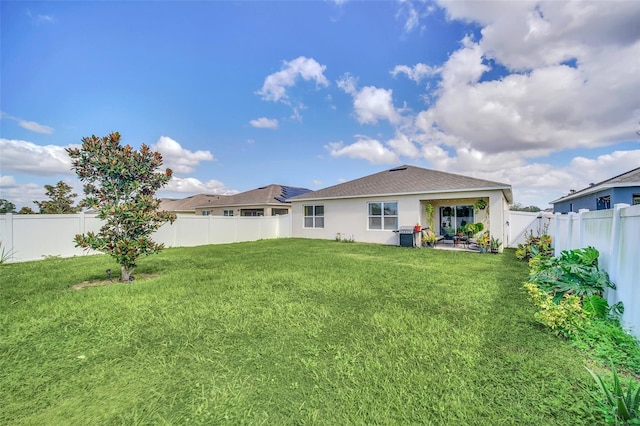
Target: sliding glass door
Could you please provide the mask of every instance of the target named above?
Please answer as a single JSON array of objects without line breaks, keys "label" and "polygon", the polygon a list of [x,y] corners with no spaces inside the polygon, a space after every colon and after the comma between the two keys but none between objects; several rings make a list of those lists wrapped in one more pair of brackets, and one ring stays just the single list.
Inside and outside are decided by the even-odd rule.
[{"label": "sliding glass door", "polygon": [[469,223],[474,223],[474,211],[472,205],[456,205],[454,206],[444,206],[439,208],[440,218],[440,235],[444,235],[445,237],[450,238],[454,236],[459,228]]}]

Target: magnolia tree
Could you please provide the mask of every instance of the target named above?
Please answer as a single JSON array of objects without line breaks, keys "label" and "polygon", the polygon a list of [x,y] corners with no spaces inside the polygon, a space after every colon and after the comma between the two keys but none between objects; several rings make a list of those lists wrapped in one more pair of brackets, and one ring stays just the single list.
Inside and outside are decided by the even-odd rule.
[{"label": "magnolia tree", "polygon": [[164,211],[158,211],[159,200],[154,198],[155,192],[171,180],[172,170],[167,168],[165,172],[156,171],[162,164],[162,156],[143,144],[138,152],[128,145],[120,146],[120,133],[116,132],[101,138],[94,136],[82,138],[82,148],[66,148],[72,160],[72,167],[84,185],[85,199],[81,202],[82,206],[97,209],[99,218],[106,221],[98,233],[79,234],[75,236],[76,246],[99,251],[111,255],[121,267],[121,281],[130,281],[138,258],[142,255],[148,255],[160,252],[165,246],[153,241],[149,236],[166,222],[174,223],[175,215]]}]

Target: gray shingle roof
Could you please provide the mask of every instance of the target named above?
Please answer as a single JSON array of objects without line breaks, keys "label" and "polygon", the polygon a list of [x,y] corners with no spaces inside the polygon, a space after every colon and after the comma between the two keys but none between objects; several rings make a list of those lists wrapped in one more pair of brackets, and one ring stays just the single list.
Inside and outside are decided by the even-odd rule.
[{"label": "gray shingle roof", "polygon": [[507,184],[455,174],[428,169],[407,165],[397,167],[336,185],[290,198],[291,202],[306,199],[319,199],[346,198],[378,195],[444,192],[487,189],[500,189],[504,190],[509,201],[511,201],[511,186]]},{"label": "gray shingle roof", "polygon": [[611,178],[589,186],[578,191],[569,194],[553,201],[551,201],[551,204],[576,198],[608,188],[620,186],[640,186],[640,167],[636,168]]},{"label": "gray shingle roof", "polygon": [[218,200],[214,200],[209,203],[199,205],[196,207],[212,207],[231,206],[254,205],[276,205],[287,204],[286,199],[289,193],[298,194],[310,191],[309,189],[279,185],[275,184],[224,197]]},{"label": "gray shingle roof", "polygon": [[174,212],[193,212],[196,207],[203,204],[211,203],[225,198],[229,196],[222,195],[204,194],[199,194],[181,199],[171,198],[164,198],[160,199],[159,209]]}]

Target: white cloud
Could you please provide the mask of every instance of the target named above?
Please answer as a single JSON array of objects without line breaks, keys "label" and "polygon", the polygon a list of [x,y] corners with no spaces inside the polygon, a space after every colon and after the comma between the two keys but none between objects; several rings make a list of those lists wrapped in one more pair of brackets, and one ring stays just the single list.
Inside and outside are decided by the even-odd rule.
[{"label": "white cloud", "polygon": [[194,152],[184,148],[178,142],[167,136],[161,136],[155,144],[151,145],[151,149],[161,153],[163,157],[163,165],[168,168],[171,168],[174,173],[192,173],[199,164],[204,161],[210,161],[214,160],[214,156],[208,151],[199,150]]},{"label": "white cloud", "polygon": [[294,86],[300,77],[305,81],[314,80],[317,86],[328,86],[329,82],[323,74],[326,66],[319,63],[314,59],[301,56],[291,61],[284,61],[283,65],[281,70],[266,77],[263,87],[256,93],[262,95],[262,100],[288,102],[287,88]]},{"label": "white cloud", "polygon": [[469,84],[477,83],[478,81],[485,72],[489,71],[489,67],[483,63],[484,52],[479,44],[473,42],[470,36],[466,36],[462,41],[463,47],[452,54],[442,68],[442,81],[441,85],[446,90],[454,90],[460,87],[463,87]]},{"label": "white cloud", "polygon": [[264,117],[260,117],[262,118],[255,119],[250,121],[249,123],[252,127],[259,128],[277,129],[279,125],[279,123],[277,119],[271,119]]},{"label": "white cloud", "polygon": [[40,124],[36,122],[32,121],[19,120],[18,125],[28,130],[39,133],[47,134],[51,134],[54,130],[52,127]]},{"label": "white cloud", "polygon": [[162,194],[172,194],[176,193],[181,194],[196,194],[200,193],[224,195],[231,195],[239,192],[228,188],[227,188],[225,184],[215,179],[204,182],[195,178],[182,178],[175,176],[173,176],[167,185],[162,188],[158,193],[159,196],[168,196]]},{"label": "white cloud", "polygon": [[[42,146],[26,141],[0,138],[0,168],[4,171],[10,171],[28,173],[44,176],[60,174],[74,174],[71,168],[71,161],[63,146],[51,145]],[[68,145],[65,147],[77,147],[77,145]]]},{"label": "white cloud", "polygon": [[54,17],[50,15],[42,14],[32,14],[32,13],[28,8],[26,12],[28,14],[27,15],[31,20],[37,24],[44,23],[54,23],[55,21]]},{"label": "white cloud", "polygon": [[338,87],[346,93],[352,95],[354,109],[358,122],[362,124],[377,124],[378,120],[387,120],[394,124],[398,123],[402,117],[393,104],[393,91],[390,89],[383,89],[372,86],[368,86],[358,89],[357,84],[357,78],[348,73],[346,73],[336,82]]},{"label": "white cloud", "polygon": [[412,158],[416,158],[420,155],[420,151],[414,142],[410,140],[408,136],[398,131],[393,139],[388,141],[388,145],[399,155]]},{"label": "white cloud", "polygon": [[356,135],[359,140],[349,145],[345,146],[343,142],[331,142],[324,147],[329,151],[331,156],[336,157],[346,157],[366,160],[373,164],[390,164],[398,162],[398,156],[392,151],[377,140],[368,138],[366,136]]},{"label": "white cloud", "polygon": [[337,86],[346,93],[353,95],[357,92],[358,79],[349,73],[345,73],[340,79],[336,81]]},{"label": "white cloud", "polygon": [[0,111],[0,117],[9,119],[18,122],[18,125],[23,128],[35,132],[45,134],[50,134],[54,132],[54,128],[44,125],[38,123],[34,121],[29,121],[16,117],[10,115]]},{"label": "white cloud", "polygon": [[400,119],[400,115],[393,105],[392,90],[382,89],[371,86],[367,86],[358,91],[354,96],[354,108],[358,121],[362,124],[376,124],[381,119],[385,119],[392,123],[397,123]]},{"label": "white cloud", "polygon": [[595,2],[573,1],[551,2],[526,1],[508,2],[474,2],[440,1],[450,18],[482,23],[482,48],[492,57],[509,68],[515,70],[526,70],[543,66],[554,65],[572,58],[579,58],[591,49],[599,49],[604,46],[622,47],[637,41],[637,24],[640,19],[640,8],[636,2],[625,1],[615,2]]},{"label": "white cloud", "polygon": [[324,183],[320,180],[314,180],[311,182],[312,186],[317,187],[321,187],[323,184]]},{"label": "white cloud", "polygon": [[14,177],[12,176],[0,176],[0,187],[3,188],[9,188],[14,187],[16,186],[16,182]]},{"label": "white cloud", "polygon": [[610,154],[601,155],[593,159],[580,156],[573,159],[569,166],[573,173],[576,179],[577,190],[586,187],[591,183],[597,183],[611,178],[640,166],[640,149],[636,150],[622,151],[615,151]]},{"label": "white cloud", "polygon": [[[450,17],[480,23],[482,38],[476,42],[469,37],[463,39],[461,48],[452,54],[442,68],[442,79],[431,108],[418,114],[415,123],[430,142],[457,149],[466,149],[486,154],[497,154],[503,152],[519,152],[520,157],[531,158],[570,148],[603,146],[635,138],[640,105],[637,90],[640,80],[640,63],[637,59],[640,44],[637,29],[634,36],[629,16],[640,18],[640,6],[628,2],[622,7],[626,15],[605,2],[550,2],[536,3],[524,2],[443,2]],[[488,58],[507,67],[507,74],[498,79],[482,81],[486,75]],[[569,65],[560,62],[574,58],[576,62]],[[596,23],[599,13],[603,15],[604,23]],[[591,44],[585,41],[599,38]]]},{"label": "white cloud", "polygon": [[398,74],[404,74],[410,79],[416,82],[416,83],[420,83],[423,79],[436,75],[440,72],[440,67],[432,67],[422,63],[418,63],[412,67],[405,65],[399,65],[395,66],[391,73],[392,77],[397,77]]},{"label": "white cloud", "polygon": [[425,25],[421,25],[421,19],[429,15],[434,9],[432,5],[426,1],[414,2],[410,0],[399,0],[400,7],[396,15],[396,18],[404,20],[404,28],[406,33],[409,33],[419,27],[421,31],[425,29]]}]

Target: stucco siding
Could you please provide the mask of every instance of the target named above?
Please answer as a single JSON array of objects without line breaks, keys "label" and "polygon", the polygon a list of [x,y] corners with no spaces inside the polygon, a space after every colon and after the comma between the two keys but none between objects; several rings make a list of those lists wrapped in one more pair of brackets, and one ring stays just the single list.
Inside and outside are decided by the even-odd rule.
[{"label": "stucco siding", "polygon": [[[501,191],[474,191],[451,193],[400,195],[322,200],[308,200],[292,201],[292,236],[302,238],[335,239],[339,233],[345,238],[352,238],[356,241],[362,242],[397,245],[399,240],[398,234],[390,230],[368,230],[368,202],[398,202],[398,226],[411,226],[417,223],[423,227],[427,226],[425,208],[428,201],[434,206],[434,218],[435,232],[440,235],[439,218],[438,210],[440,206],[464,205],[471,205],[479,198],[485,199],[488,203],[488,209],[477,211],[474,222],[483,222],[487,228],[492,230],[491,234],[504,242],[504,212],[508,209],[508,205]],[[304,208],[308,205],[324,205],[324,228],[304,228]]]}]

